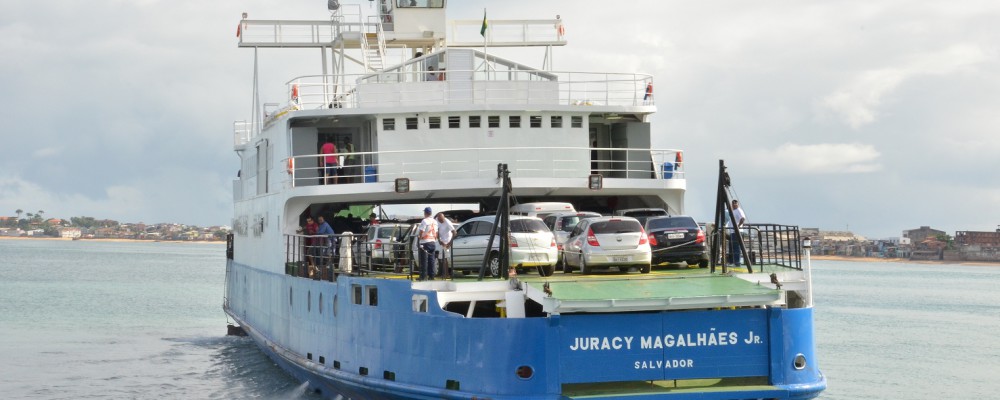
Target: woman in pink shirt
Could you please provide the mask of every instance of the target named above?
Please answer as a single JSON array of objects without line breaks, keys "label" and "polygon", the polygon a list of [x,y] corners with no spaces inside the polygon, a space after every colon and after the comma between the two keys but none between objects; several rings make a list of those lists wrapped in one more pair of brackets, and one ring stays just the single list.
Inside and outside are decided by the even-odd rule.
[{"label": "woman in pink shirt", "polygon": [[325,165],[324,174],[324,184],[330,184],[331,178],[334,184],[338,183],[338,159],[336,146],[328,139],[321,147],[320,153],[324,155],[323,160]]}]

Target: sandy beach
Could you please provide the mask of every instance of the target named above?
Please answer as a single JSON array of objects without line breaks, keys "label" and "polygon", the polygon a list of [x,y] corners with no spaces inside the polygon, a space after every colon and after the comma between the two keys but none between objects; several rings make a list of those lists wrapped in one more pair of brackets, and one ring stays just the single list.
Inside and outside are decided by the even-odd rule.
[{"label": "sandy beach", "polygon": [[[77,240],[81,242],[133,242],[156,243],[190,243],[211,244],[226,243],[222,240],[208,241],[201,240],[197,241],[158,240],[146,240],[130,239],[108,238],[82,238]],[[47,241],[72,241],[75,240],[71,238],[43,237],[26,237],[0,236],[0,240],[24,240]]]},{"label": "sandy beach", "polygon": [[964,261],[938,260],[912,260],[900,258],[886,258],[864,257],[852,257],[824,255],[813,255],[810,257],[814,260],[846,261],[851,262],[880,263],[901,263],[924,264],[960,265],[1000,266],[1000,262]]}]

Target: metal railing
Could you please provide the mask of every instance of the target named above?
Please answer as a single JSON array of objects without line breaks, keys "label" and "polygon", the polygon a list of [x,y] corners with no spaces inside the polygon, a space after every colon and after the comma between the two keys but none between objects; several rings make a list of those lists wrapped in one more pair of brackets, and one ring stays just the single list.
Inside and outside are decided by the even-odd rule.
[{"label": "metal railing", "polygon": [[[802,270],[802,250],[798,226],[756,223],[754,224],[746,224],[740,229],[740,233],[747,248],[747,252],[750,256],[750,264],[756,266],[777,266],[799,270]],[[722,229],[725,234],[723,239],[724,245],[721,254],[723,261],[728,260],[734,248],[732,242],[731,235],[733,231],[733,227],[727,227]]]},{"label": "metal railing", "polygon": [[[322,162],[323,154],[293,156],[288,176],[294,187],[311,186],[326,184],[388,182],[401,177],[417,180],[495,178],[497,162],[508,163],[513,178],[583,178],[593,174],[600,174],[607,178],[648,179],[685,179],[684,164],[676,161],[681,150],[671,149],[635,149],[568,147],[512,147],[508,148],[469,148],[339,153],[340,158],[344,160],[336,171],[336,177],[325,175],[327,171]],[[592,152],[597,152],[598,158],[591,158]]]},{"label": "metal railing", "polygon": [[[439,80],[440,71],[417,69],[414,64],[369,74],[314,75],[300,76],[286,82],[288,94],[293,86],[298,88],[299,98],[296,104],[303,109],[379,107],[393,107],[410,104],[415,105],[449,104],[456,102],[467,104],[513,104],[599,106],[650,106],[654,104],[651,97],[646,95],[647,88],[652,82],[652,77],[644,74],[522,70],[447,70]],[[502,82],[515,83],[508,85],[497,84]],[[411,85],[397,85],[402,83],[415,83]]]},{"label": "metal railing", "polygon": [[563,45],[567,42],[559,33],[557,25],[564,21],[553,19],[547,20],[489,20],[485,39],[481,34],[482,20],[451,20],[449,26],[448,45],[452,47],[472,47],[485,45],[489,46],[518,46],[549,45]]}]

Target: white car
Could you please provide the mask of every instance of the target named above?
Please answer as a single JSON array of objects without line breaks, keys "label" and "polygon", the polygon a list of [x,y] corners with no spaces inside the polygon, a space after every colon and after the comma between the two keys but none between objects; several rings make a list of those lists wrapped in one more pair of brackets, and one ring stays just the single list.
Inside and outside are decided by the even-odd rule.
[{"label": "white car", "polygon": [[[552,275],[558,257],[557,246],[553,234],[539,218],[521,216],[509,216],[511,234],[509,267],[524,268],[536,267],[542,276]],[[499,262],[499,237],[494,238],[493,248],[487,251],[488,242],[494,225],[495,216],[483,216],[467,220],[458,227],[448,255],[453,270],[468,273],[479,270],[484,259],[488,260],[486,274],[493,277],[499,277],[502,271]]]},{"label": "white car", "polygon": [[616,267],[623,272],[636,266],[642,273],[649,273],[651,268],[651,249],[647,236],[638,220],[631,217],[614,216],[593,218],[581,221],[571,233],[564,247],[564,254],[567,273],[578,267],[583,274],[590,274],[594,269]]},{"label": "white car", "polygon": [[383,223],[369,226],[365,237],[355,242],[354,253],[363,268],[386,270],[392,270],[397,259],[404,248],[404,235],[409,229],[411,224],[405,223]]},{"label": "white car", "polygon": [[559,212],[553,213],[545,217],[543,221],[550,230],[554,233],[559,253],[558,258],[557,268],[565,269],[564,258],[563,254],[564,246],[570,234],[581,220],[592,218],[601,217],[601,214],[595,212],[579,211],[572,212]]}]

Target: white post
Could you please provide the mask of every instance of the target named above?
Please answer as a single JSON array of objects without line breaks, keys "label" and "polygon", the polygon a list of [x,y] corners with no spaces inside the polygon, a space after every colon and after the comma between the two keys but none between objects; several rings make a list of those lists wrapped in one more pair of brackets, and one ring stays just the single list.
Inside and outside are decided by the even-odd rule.
[{"label": "white post", "polygon": [[807,285],[807,291],[806,306],[810,308],[813,304],[813,294],[811,274],[811,239],[807,236],[803,241],[802,246],[804,251],[805,259],[804,273]]}]

